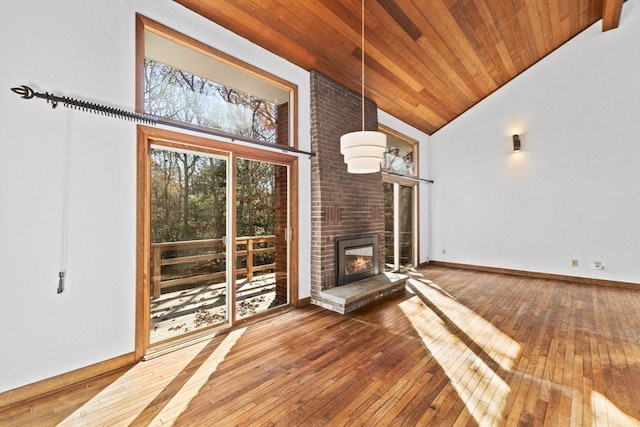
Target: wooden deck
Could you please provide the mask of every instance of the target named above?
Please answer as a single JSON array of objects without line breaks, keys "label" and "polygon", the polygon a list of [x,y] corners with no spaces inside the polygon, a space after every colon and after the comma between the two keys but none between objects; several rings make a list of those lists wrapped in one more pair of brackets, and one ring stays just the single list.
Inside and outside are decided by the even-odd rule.
[{"label": "wooden deck", "polygon": [[430,267],[408,281],[406,291],[343,316],[315,306],[307,306],[236,329],[224,335],[82,383],[38,399],[0,411],[0,425],[177,425],[380,426],[395,425],[418,426],[640,426],[640,291],[435,267]]},{"label": "wooden deck", "polygon": [[[225,323],[227,318],[226,293],[226,283],[215,283],[210,285],[177,290],[172,292],[164,292],[157,298],[151,301],[150,343],[156,343],[170,339],[189,332]],[[254,277],[251,281],[244,279],[238,280],[236,287],[236,297],[238,301],[236,308],[236,318],[245,318],[277,306],[286,304],[286,301],[275,301],[275,274],[272,273]]]}]

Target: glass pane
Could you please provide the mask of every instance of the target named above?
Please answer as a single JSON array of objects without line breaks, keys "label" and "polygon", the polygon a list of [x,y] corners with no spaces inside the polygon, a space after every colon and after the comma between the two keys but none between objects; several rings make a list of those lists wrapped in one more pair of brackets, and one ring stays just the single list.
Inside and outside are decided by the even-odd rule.
[{"label": "glass pane", "polygon": [[288,303],[288,249],[286,237],[288,226],[288,167],[264,162],[242,159],[237,159],[237,186],[236,190],[237,218],[236,305],[236,319],[242,319]]},{"label": "glass pane", "polygon": [[381,166],[382,170],[393,173],[403,175],[414,175],[413,166],[413,152],[398,148],[388,145]]},{"label": "glass pane", "polygon": [[223,159],[152,148],[151,153],[151,318],[150,344],[156,343],[207,327],[227,322],[226,250],[224,238],[226,231],[226,174],[227,162]]},{"label": "glass pane", "polygon": [[374,246],[372,245],[353,248],[345,249],[345,275],[349,275],[372,269],[374,267],[373,262],[373,252]]},{"label": "glass pane", "polygon": [[[145,57],[144,102],[144,112],[155,115],[196,125],[218,129],[225,132],[249,137],[263,141],[288,145],[287,135],[277,135],[277,124],[279,108],[277,103],[262,99],[247,92],[233,88],[154,60]],[[288,117],[288,104],[284,103],[280,113]]]},{"label": "glass pane", "polygon": [[385,245],[384,249],[385,261],[385,271],[395,271],[395,259],[394,248],[395,244],[394,233],[394,184],[386,182],[383,182],[384,202],[384,213],[385,235]]},{"label": "glass pane", "polygon": [[399,243],[400,257],[399,264],[404,267],[409,266],[414,264],[413,253],[413,187],[405,186],[400,185],[399,204],[399,210],[398,214],[399,222]]}]

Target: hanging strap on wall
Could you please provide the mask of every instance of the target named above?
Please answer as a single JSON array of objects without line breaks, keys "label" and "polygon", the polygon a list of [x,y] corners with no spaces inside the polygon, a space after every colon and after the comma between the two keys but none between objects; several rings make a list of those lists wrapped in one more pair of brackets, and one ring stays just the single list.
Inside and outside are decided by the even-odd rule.
[{"label": "hanging strap on wall", "polygon": [[69,113],[66,119],[66,123],[63,140],[62,159],[61,169],[62,171],[62,177],[63,193],[61,213],[61,231],[60,240],[61,244],[60,253],[60,267],[58,275],[58,282],[57,293],[60,294],[65,290],[65,275],[67,263],[67,258],[69,234],[68,232],[69,224],[70,187],[71,153],[71,119]]},{"label": "hanging strap on wall", "polygon": [[308,155],[310,158],[316,155],[314,152],[309,152],[286,146],[279,146],[248,137],[232,135],[219,131],[202,128],[184,123],[178,123],[164,119],[156,115],[138,113],[90,102],[69,97],[61,97],[47,92],[43,93],[36,92],[25,84],[20,87],[15,87],[10,90],[26,99],[39,98],[44,99],[55,108],[61,103],[64,107],[71,108],[94,113],[136,122],[153,126],[158,125],[163,125],[221,137],[229,139],[233,142],[240,141],[273,149],[278,149],[282,151]]}]

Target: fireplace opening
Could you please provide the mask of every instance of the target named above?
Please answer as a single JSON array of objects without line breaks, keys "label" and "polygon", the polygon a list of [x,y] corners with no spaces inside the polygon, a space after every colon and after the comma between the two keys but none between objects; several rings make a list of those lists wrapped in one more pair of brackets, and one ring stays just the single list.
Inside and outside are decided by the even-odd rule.
[{"label": "fireplace opening", "polygon": [[379,273],[377,256],[378,252],[378,239],[377,235],[367,235],[365,236],[353,236],[337,238],[335,242],[336,256],[336,287],[377,275]]},{"label": "fireplace opening", "polygon": [[356,274],[373,268],[373,246],[362,246],[364,247],[352,248],[345,250],[345,275]]}]

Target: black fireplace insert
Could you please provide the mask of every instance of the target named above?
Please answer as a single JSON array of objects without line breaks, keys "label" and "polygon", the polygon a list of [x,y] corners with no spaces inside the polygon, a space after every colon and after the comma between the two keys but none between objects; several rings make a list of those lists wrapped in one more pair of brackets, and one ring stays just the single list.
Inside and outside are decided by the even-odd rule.
[{"label": "black fireplace insert", "polygon": [[378,235],[360,235],[336,238],[335,242],[336,264],[336,287],[377,275],[379,273],[378,260]]}]

